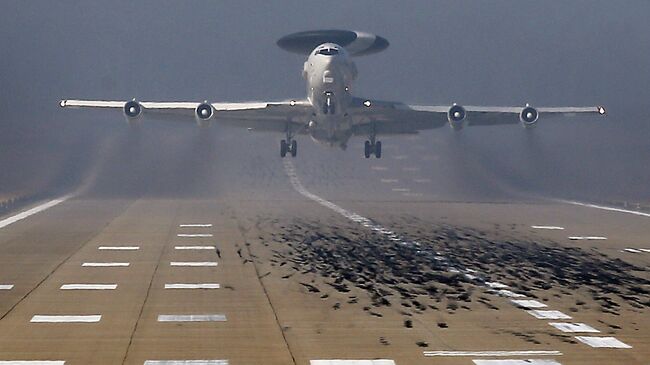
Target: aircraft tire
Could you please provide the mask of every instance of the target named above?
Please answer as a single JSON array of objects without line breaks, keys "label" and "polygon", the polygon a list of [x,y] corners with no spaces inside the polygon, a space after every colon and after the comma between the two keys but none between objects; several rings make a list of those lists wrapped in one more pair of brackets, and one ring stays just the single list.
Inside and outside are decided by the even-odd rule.
[{"label": "aircraft tire", "polygon": [[291,149],[290,149],[292,158],[297,156],[297,142],[296,140],[292,140],[291,145]]},{"label": "aircraft tire", "polygon": [[377,159],[381,158],[382,150],[382,145],[381,141],[377,141],[375,144],[375,155]]},{"label": "aircraft tire", "polygon": [[281,156],[283,159],[286,155],[288,150],[288,146],[285,140],[281,140],[281,144],[280,148]]}]

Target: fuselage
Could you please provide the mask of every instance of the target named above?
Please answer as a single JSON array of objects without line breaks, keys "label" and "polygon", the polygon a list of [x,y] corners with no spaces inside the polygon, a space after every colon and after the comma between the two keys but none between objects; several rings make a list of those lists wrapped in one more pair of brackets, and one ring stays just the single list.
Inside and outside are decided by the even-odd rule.
[{"label": "fuselage", "polygon": [[343,47],[332,43],[325,43],[315,48],[310,54],[304,65],[303,76],[306,80],[307,88],[307,98],[313,108],[312,118],[309,124],[309,133],[314,140],[332,145],[338,145],[344,148],[351,135],[352,121],[347,112],[352,100],[351,90],[353,81],[357,78],[357,70],[355,65],[348,53]]}]

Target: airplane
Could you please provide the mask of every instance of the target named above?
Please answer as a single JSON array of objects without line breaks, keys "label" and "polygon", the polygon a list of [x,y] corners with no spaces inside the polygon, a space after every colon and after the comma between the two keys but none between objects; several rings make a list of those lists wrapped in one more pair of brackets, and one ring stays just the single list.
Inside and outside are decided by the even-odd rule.
[{"label": "airplane", "polygon": [[570,107],[534,107],[530,105],[512,107],[447,105],[413,105],[397,102],[376,100],[352,96],[352,84],[359,74],[352,58],[379,52],[387,48],[389,44],[385,38],[365,32],[344,30],[316,30],[289,34],[276,42],[284,50],[308,56],[303,68],[302,75],[306,81],[307,95],[305,99],[295,99],[276,102],[159,102],[131,100],[123,101],[88,100],[60,100],[61,108],[82,108],[121,109],[129,124],[135,124],[144,116],[165,117],[196,122],[200,127],[214,124],[235,126],[254,131],[279,132],[285,135],[280,144],[280,155],[283,159],[288,154],[293,157],[297,156],[298,146],[295,137],[299,135],[308,135],[317,142],[345,149],[351,136],[363,136],[367,138],[364,144],[364,158],[382,158],[382,145],[379,136],[416,134],[420,131],[442,127],[447,124],[456,132],[467,126],[481,126],[511,124],[520,124],[526,128],[535,127],[540,117],[570,116],[580,114],[607,115],[604,106]]}]

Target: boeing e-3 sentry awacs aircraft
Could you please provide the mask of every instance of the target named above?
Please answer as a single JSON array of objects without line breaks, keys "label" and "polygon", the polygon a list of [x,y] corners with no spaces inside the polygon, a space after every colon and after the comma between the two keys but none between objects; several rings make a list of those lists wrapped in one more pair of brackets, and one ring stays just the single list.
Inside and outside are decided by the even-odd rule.
[{"label": "boeing e-3 sentry awacs aircraft", "polygon": [[389,44],[385,38],[364,32],[340,30],[319,30],[295,33],[282,38],[276,43],[283,49],[308,56],[302,73],[307,85],[307,98],[274,102],[156,102],[140,101],[60,100],[60,106],[66,108],[96,108],[121,109],[130,125],[145,116],[174,118],[180,120],[196,121],[200,127],[213,123],[241,127],[254,131],[272,131],[282,133],[287,137],[280,142],[280,154],[284,158],[287,154],[296,157],[298,148],[295,136],[308,134],[316,141],[345,149],[351,136],[366,136],[364,155],[368,159],[373,153],[376,158],[381,158],[382,145],[378,137],[384,135],[416,134],[421,130],[437,128],[449,124],[455,131],[467,126],[514,124],[520,123],[525,129],[535,126],[540,117],[566,116],[580,114],[606,115],[605,107],[599,106],[575,107],[534,107],[529,105],[509,107],[446,105],[411,105],[400,102],[381,101],[352,96],[352,85],[357,76],[357,69],[352,57],[376,53],[387,48]]}]

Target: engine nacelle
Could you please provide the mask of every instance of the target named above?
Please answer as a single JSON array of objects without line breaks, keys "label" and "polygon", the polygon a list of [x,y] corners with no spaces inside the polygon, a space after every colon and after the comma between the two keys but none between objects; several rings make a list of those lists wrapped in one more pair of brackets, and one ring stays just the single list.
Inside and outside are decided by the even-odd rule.
[{"label": "engine nacelle", "polygon": [[196,107],[195,112],[195,116],[197,123],[200,127],[205,127],[210,125],[210,120],[214,117],[215,111],[211,104],[207,103],[208,102],[203,102]]},{"label": "engine nacelle", "polygon": [[528,128],[533,128],[536,124],[539,117],[539,112],[533,107],[528,105],[522,109],[519,115],[520,121],[523,127]]},{"label": "engine nacelle", "polygon": [[140,103],[134,99],[126,102],[123,107],[123,113],[129,125],[133,125],[140,119],[142,115],[143,109]]},{"label": "engine nacelle", "polygon": [[457,131],[463,129],[467,121],[467,113],[464,107],[456,104],[453,104],[450,108],[447,113],[447,117],[451,128]]}]

